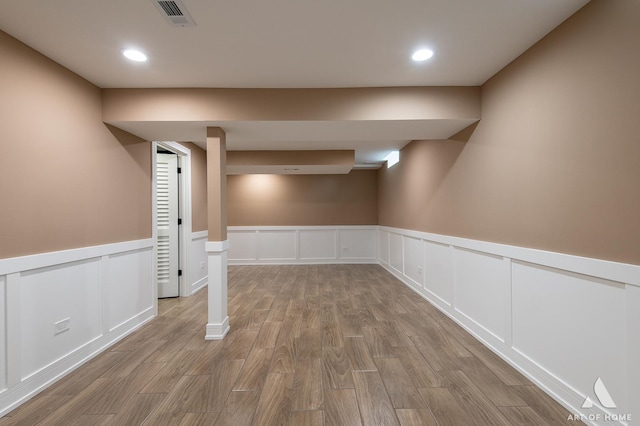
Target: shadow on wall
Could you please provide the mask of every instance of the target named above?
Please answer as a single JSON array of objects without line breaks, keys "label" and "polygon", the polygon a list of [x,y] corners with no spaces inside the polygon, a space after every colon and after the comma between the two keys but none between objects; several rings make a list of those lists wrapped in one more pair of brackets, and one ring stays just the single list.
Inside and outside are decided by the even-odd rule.
[{"label": "shadow on wall", "polygon": [[131,158],[140,168],[149,179],[151,179],[151,152],[149,142],[138,137],[114,126],[104,123],[105,126],[114,137],[128,153]]},{"label": "shadow on wall", "polygon": [[473,134],[478,125],[479,125],[480,121],[476,121],[476,122],[467,127],[449,138],[449,140],[451,140],[461,142],[468,142]]},{"label": "shadow on wall", "polygon": [[443,197],[447,197],[446,191],[441,190],[466,146],[478,123],[474,123],[447,140],[424,140],[414,141],[403,148],[400,154],[400,163],[390,168],[383,167],[379,170],[378,193],[379,207],[379,225],[426,231],[425,224],[431,224],[451,221],[452,217],[444,217],[432,208],[434,204],[438,204]]}]

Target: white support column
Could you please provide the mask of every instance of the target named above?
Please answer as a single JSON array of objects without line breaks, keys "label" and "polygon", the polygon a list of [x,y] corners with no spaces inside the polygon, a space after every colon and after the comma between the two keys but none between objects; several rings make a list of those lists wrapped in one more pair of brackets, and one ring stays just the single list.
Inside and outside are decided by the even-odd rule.
[{"label": "white support column", "polygon": [[229,246],[229,240],[217,242],[210,241],[205,243],[206,250],[208,254],[208,321],[205,338],[207,340],[220,340],[230,331],[229,318],[227,312],[227,254]]},{"label": "white support column", "polygon": [[208,236],[209,240],[205,245],[208,255],[208,322],[206,328],[205,340],[216,340],[223,339],[230,329],[229,320],[227,313],[227,255],[229,244],[227,236],[226,185],[226,134],[221,128],[207,128],[207,191],[208,213]]}]

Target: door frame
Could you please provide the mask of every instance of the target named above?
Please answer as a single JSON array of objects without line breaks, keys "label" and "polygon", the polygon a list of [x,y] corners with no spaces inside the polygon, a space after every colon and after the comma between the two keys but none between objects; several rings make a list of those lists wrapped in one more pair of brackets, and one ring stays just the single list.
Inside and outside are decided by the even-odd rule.
[{"label": "door frame", "polygon": [[156,316],[157,312],[158,285],[157,280],[157,187],[157,149],[161,148],[170,151],[178,156],[178,165],[181,169],[178,185],[179,210],[182,221],[179,237],[179,262],[182,274],[179,278],[179,297],[192,296],[190,281],[190,250],[192,234],[191,176],[191,150],[177,142],[169,141],[152,141],[152,236],[154,244],[153,257],[153,297],[155,302]]}]

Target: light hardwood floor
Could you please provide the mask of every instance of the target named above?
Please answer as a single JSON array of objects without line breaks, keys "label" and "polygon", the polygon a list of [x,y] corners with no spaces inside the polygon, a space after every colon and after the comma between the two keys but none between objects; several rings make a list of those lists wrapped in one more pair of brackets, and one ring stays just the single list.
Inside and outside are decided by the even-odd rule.
[{"label": "light hardwood floor", "polygon": [[314,265],[310,266],[229,266],[229,309],[231,332],[223,341],[204,341],[204,327],[207,321],[207,295],[205,289],[190,298],[160,300],[158,317],[0,420],[0,425],[335,425],[567,425],[568,412],[475,339],[379,266],[371,265]]}]

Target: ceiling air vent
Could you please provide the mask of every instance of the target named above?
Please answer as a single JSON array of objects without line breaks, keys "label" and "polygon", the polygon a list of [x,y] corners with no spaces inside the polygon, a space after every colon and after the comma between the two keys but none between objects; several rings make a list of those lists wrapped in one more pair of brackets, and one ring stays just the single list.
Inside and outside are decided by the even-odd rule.
[{"label": "ceiling air vent", "polygon": [[159,10],[168,20],[172,25],[184,27],[189,26],[194,26],[196,25],[193,19],[189,14],[184,5],[180,0],[171,0],[167,1],[159,0],[153,0],[153,2]]}]

